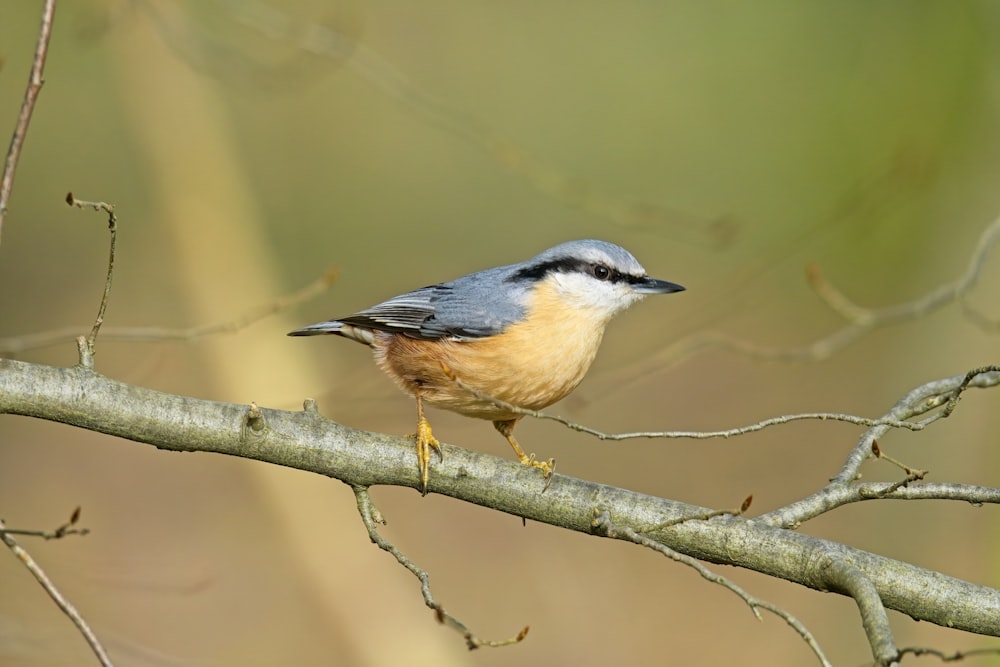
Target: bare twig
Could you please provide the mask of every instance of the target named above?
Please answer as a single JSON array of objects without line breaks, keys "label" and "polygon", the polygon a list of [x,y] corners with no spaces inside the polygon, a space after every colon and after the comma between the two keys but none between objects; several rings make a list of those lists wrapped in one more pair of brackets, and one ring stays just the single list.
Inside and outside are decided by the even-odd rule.
[{"label": "bare twig", "polygon": [[93,631],[69,600],[65,598],[30,554],[17,543],[12,534],[6,527],[5,523],[0,518],[0,537],[10,550],[18,557],[60,609],[67,615],[81,633],[100,663],[104,667],[111,667],[113,663]]},{"label": "bare twig", "polygon": [[923,500],[947,500],[964,502],[977,506],[988,504],[1000,504],[1000,488],[958,483],[928,483],[912,484],[914,480],[908,478],[895,482],[878,482],[856,483],[849,486],[838,487],[834,492],[841,496],[836,501],[837,506],[854,502],[877,499]]},{"label": "bare twig", "polygon": [[945,418],[951,415],[966,390],[971,385],[974,380],[983,379],[983,376],[1000,373],[1000,365],[988,365],[968,371],[964,379],[955,390],[945,407],[940,414],[940,418]]},{"label": "bare twig", "polygon": [[[808,520],[848,503],[882,497],[905,498],[945,498],[963,500],[974,503],[997,502],[1000,491],[965,485],[937,485],[925,492],[910,490],[903,494],[902,490],[923,477],[925,471],[915,470],[901,463],[892,461],[907,473],[906,479],[887,485],[858,485],[857,481],[863,462],[876,455],[885,458],[876,442],[892,428],[885,424],[877,424],[866,431],[849,453],[842,468],[825,487],[807,497],[761,516],[756,519],[778,526],[793,528]],[[971,388],[985,388],[1000,385],[1000,366],[984,366],[962,375],[928,382],[907,393],[883,416],[887,420],[910,420],[920,415],[932,413],[915,423],[924,427],[951,414],[964,392]]]},{"label": "bare twig", "polygon": [[426,605],[434,611],[438,622],[454,629],[463,635],[469,649],[473,650],[482,647],[501,647],[521,642],[528,635],[529,627],[525,626],[516,636],[501,640],[486,640],[477,636],[463,623],[445,611],[443,607],[431,595],[428,573],[417,566],[404,554],[378,532],[378,525],[386,523],[372,501],[367,487],[353,485],[359,512],[372,542],[382,549],[388,552],[404,567],[420,580],[422,594]]},{"label": "bare twig", "polygon": [[910,466],[899,460],[883,452],[877,441],[873,441],[871,445],[872,454],[876,458],[884,460],[894,465],[902,470],[906,474],[906,478],[898,483],[901,487],[911,482],[921,480],[930,472]]},{"label": "bare twig", "polygon": [[56,4],[55,0],[46,0],[43,7],[40,31],[27,86],[6,158],[3,173],[0,179],[0,234],[2,234],[2,229],[20,156],[37,99],[43,84],[43,74],[51,36]]},{"label": "bare twig", "polygon": [[769,418],[744,426],[714,431],[652,431],[617,433],[609,433],[573,421],[561,416],[525,408],[509,403],[478,390],[465,383],[449,368],[442,363],[442,369],[459,387],[480,399],[492,402],[495,406],[514,413],[538,419],[554,421],[563,425],[572,430],[592,435],[601,440],[618,441],[643,438],[648,439],[692,439],[699,440],[721,438],[725,439],[760,431],[770,427],[804,420],[835,421],[868,427],[900,428],[915,431],[923,430],[927,424],[889,418],[874,419],[841,413],[820,412],[792,414]]},{"label": "bare twig", "polygon": [[[238,332],[267,317],[281,312],[310,299],[328,289],[337,280],[338,270],[332,266],[321,276],[300,289],[253,308],[235,318],[181,329],[161,327],[103,327],[101,331],[102,340],[145,342],[157,342],[170,341],[191,342],[210,335]],[[59,344],[75,339],[83,326],[70,326],[63,328],[21,336],[0,339],[0,354],[15,355],[31,350]]]},{"label": "bare twig", "polygon": [[66,201],[68,205],[79,208],[91,208],[98,212],[102,211],[107,214],[110,239],[109,260],[106,275],[105,285],[98,312],[89,335],[86,340],[86,351],[81,356],[81,363],[88,368],[92,368],[95,351],[96,339],[104,320],[111,290],[115,257],[117,230],[117,219],[114,205],[100,201],[89,201],[77,199],[71,192],[66,195]]},{"label": "bare twig", "polygon": [[35,537],[40,537],[46,540],[59,539],[69,535],[75,535],[86,536],[90,531],[86,528],[78,529],[73,527],[78,523],[81,513],[81,507],[76,507],[69,520],[54,530],[48,531],[3,528],[3,532],[10,535],[15,535]]},{"label": "bare twig", "polygon": [[649,533],[655,532],[690,521],[706,521],[713,518],[721,516],[741,516],[748,510],[752,503],[753,497],[751,494],[743,500],[741,506],[737,508],[718,510],[713,510],[692,515],[687,515],[659,523],[643,531]]},{"label": "bare twig", "polygon": [[[521,415],[557,422],[573,430],[592,435],[602,440],[617,441],[640,438],[697,439],[729,438],[763,430],[770,427],[805,420],[836,421],[869,427],[868,433],[881,435],[894,427],[919,432],[935,421],[949,416],[966,390],[971,387],[983,388],[1000,384],[1000,366],[986,366],[971,370],[959,381],[955,378],[940,383],[930,383],[907,395],[887,415],[876,419],[840,413],[815,412],[784,415],[765,419],[745,426],[715,431],[653,431],[618,433],[608,433],[573,421],[561,416],[524,408],[501,400],[472,388],[455,375],[451,369],[442,364],[442,369],[460,387],[480,399],[490,401],[496,406]],[[870,439],[861,441],[866,450],[858,460],[858,466],[871,450],[871,444],[877,438],[874,434]],[[915,422],[909,419],[930,412],[934,414]],[[848,476],[842,471],[838,477]],[[943,406],[942,410],[933,412]]]},{"label": "bare twig", "polygon": [[719,585],[733,592],[745,602],[758,620],[763,620],[758,610],[763,609],[776,615],[800,635],[817,657],[821,665],[827,667],[831,665],[812,633],[793,615],[769,602],[760,599],[750,594],[736,583],[721,575],[717,574],[692,557],[682,554],[659,542],[641,534],[630,528],[616,525],[612,522],[609,513],[605,511],[596,511],[591,526],[595,533],[614,539],[628,541],[651,549],[670,559],[688,566],[695,570],[705,580]]},{"label": "bare twig", "polygon": [[906,647],[899,650],[899,656],[901,660],[907,654],[911,654],[918,657],[924,655],[931,655],[937,657],[943,662],[957,662],[962,661],[968,658],[991,655],[996,656],[1000,655],[1000,648],[987,648],[959,651],[949,654],[936,649],[925,647]]},{"label": "bare twig", "polygon": [[[1000,385],[1000,366],[987,366],[972,370],[961,376],[943,379],[927,383],[909,392],[894,405],[884,418],[909,420],[914,417],[931,413],[918,423],[925,426],[951,415],[964,392],[972,387],[983,388]],[[869,428],[858,441],[839,472],[830,483],[845,483],[856,479],[861,466],[872,454],[872,444],[888,432],[889,428],[883,424],[876,424]]]}]

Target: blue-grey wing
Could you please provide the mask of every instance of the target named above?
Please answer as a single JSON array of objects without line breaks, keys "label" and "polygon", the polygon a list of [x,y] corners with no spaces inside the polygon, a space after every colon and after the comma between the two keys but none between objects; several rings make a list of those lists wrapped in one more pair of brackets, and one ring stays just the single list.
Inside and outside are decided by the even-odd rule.
[{"label": "blue-grey wing", "polygon": [[448,282],[429,286],[400,295],[361,311],[333,321],[309,326],[291,333],[295,335],[308,335],[316,333],[340,333],[340,325],[350,325],[380,331],[403,334],[418,339],[435,340],[443,338],[474,339],[497,335],[507,327],[523,318],[525,293],[521,286],[508,283],[504,280],[510,272],[510,267],[497,267]]},{"label": "blue-grey wing", "polygon": [[524,317],[526,293],[522,286],[512,284],[505,280],[511,271],[511,267],[497,267],[465,276],[452,281],[430,286],[401,295],[343,319],[347,323],[400,333],[417,338],[432,340],[443,338],[474,339],[496,335]]},{"label": "blue-grey wing", "polygon": [[432,320],[435,314],[435,303],[439,296],[440,286],[431,286],[400,295],[369,308],[338,320],[343,323],[394,333],[401,333],[424,339],[421,332],[428,320]]}]

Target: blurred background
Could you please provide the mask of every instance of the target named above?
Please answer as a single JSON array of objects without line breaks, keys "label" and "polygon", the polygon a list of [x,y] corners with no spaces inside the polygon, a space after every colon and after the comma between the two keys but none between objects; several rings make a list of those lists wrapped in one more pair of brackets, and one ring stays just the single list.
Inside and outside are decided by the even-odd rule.
[{"label": "blurred background", "polygon": [[[0,246],[0,338],[74,327],[89,331],[104,281],[108,239],[103,215],[67,208],[64,194],[115,202],[120,217],[117,271],[106,325],[181,328],[233,319],[338,268],[339,281],[317,298],[236,332],[190,342],[98,340],[97,369],[110,377],[168,392],[293,410],[313,396],[327,417],[358,428],[401,434],[413,431],[414,407],[373,365],[368,350],[343,339],[286,339],[289,329],[359,309],[406,290],[530,256],[564,239],[598,237],[630,248],[652,275],[687,285],[687,293],[647,300],[611,324],[596,364],[578,392],[550,410],[603,430],[722,429],[798,411],[838,411],[876,417],[918,384],[998,360],[998,333],[971,320],[957,304],[866,336],[824,358],[784,363],[710,346],[680,354],[676,342],[717,332],[780,351],[806,345],[844,326],[804,279],[808,264],[863,307],[909,301],[962,275],[980,234],[1000,212],[1000,7],[994,2],[640,2],[510,3],[371,0],[83,0],[59,7],[41,98],[28,136]],[[79,504],[89,537],[25,544],[94,627],[120,665],[288,665],[815,664],[805,644],[775,616],[758,622],[735,596],[647,550],[539,525],[410,489],[373,489],[390,539],[429,573],[436,598],[482,637],[501,639],[532,626],[521,645],[471,652],[423,606],[416,579],[368,541],[348,487],[326,478],[223,456],[171,453],[42,421],[0,416],[0,513],[12,528],[55,528]],[[558,459],[561,473],[711,507],[733,507],[753,493],[752,515],[784,505],[820,487],[836,472],[861,429],[835,423],[800,423],[726,441],[599,441],[549,422],[525,421],[517,432],[527,450]],[[939,502],[880,502],[845,507],[800,530],[995,587],[1000,586],[996,508]],[[922,433],[892,433],[882,448],[939,480],[998,485],[1000,416],[997,393],[972,391],[952,418]],[[82,640],[14,557],[0,555],[0,665],[80,665],[94,662]],[[721,572],[803,620],[838,665],[865,665],[871,657],[852,601],[729,568]],[[13,129],[36,41],[41,2],[7,2],[0,23],[0,128]],[[430,418],[440,439],[508,458],[509,446],[485,423],[434,410]],[[997,644],[892,614],[898,643],[953,651]],[[967,303],[997,317],[1000,257],[993,255]],[[16,356],[44,364],[75,364],[75,344],[70,340]],[[869,461],[865,479],[898,479],[898,470]]]}]

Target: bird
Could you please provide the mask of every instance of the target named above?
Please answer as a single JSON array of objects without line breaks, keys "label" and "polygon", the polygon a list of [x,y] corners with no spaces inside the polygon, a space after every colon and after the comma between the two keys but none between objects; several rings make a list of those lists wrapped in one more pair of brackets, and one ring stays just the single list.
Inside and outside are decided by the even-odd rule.
[{"label": "bird", "polygon": [[648,295],[685,291],[682,285],[650,277],[636,258],[623,247],[607,241],[588,239],[563,242],[519,263],[491,268],[401,294],[348,316],[312,324],[289,332],[288,336],[338,335],[371,347],[376,365],[417,402],[416,450],[422,495],[427,493],[432,449],[443,460],[441,448],[424,413],[425,404],[493,422],[494,427],[509,443],[521,464],[541,470],[547,490],[555,467],[555,459],[541,460],[525,452],[513,435],[514,427],[527,411],[539,411],[564,398],[578,386],[594,361],[607,324],[614,316]]}]

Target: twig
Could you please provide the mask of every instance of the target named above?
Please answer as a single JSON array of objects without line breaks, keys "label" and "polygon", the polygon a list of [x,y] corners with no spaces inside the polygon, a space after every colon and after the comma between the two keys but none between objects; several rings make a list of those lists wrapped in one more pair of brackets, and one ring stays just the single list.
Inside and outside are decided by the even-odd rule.
[{"label": "twig", "polygon": [[888,417],[875,419],[840,413],[819,412],[784,415],[765,419],[749,425],[714,431],[653,431],[618,433],[609,433],[573,421],[561,416],[525,408],[509,403],[478,390],[465,383],[448,367],[442,363],[441,367],[445,374],[461,388],[479,399],[492,402],[497,407],[520,415],[557,422],[572,430],[592,435],[601,440],[618,441],[643,438],[648,439],[694,439],[699,440],[721,438],[725,439],[763,430],[770,427],[803,420],[838,421],[871,428],[875,427],[900,428],[916,431],[923,430],[927,424],[907,421]]},{"label": "twig", "polygon": [[[866,431],[849,453],[841,469],[825,487],[807,497],[761,516],[756,519],[775,526],[794,528],[806,521],[848,503],[882,497],[907,498],[929,498],[936,497],[963,500],[974,503],[995,502],[1000,492],[994,489],[975,491],[981,487],[946,485],[935,486],[933,491],[900,493],[902,489],[921,478],[926,473],[896,462],[908,474],[904,480],[886,485],[858,485],[857,481],[863,462],[876,455],[886,458],[877,445],[877,440],[887,433],[890,427],[885,424],[877,424]],[[916,423],[923,427],[951,415],[961,396],[970,388],[985,388],[1000,385],[1000,366],[983,366],[962,375],[928,382],[907,393],[884,416],[885,420],[909,420],[920,415],[932,413]]]},{"label": "twig", "polygon": [[[1000,366],[987,366],[972,370],[961,376],[926,383],[908,393],[895,404],[885,417],[889,419],[900,419],[907,420],[920,415],[932,413],[918,423],[924,426],[951,415],[964,392],[971,387],[983,388],[1000,385]],[[872,454],[872,444],[889,431],[883,424],[876,424],[863,434],[847,458],[843,466],[830,483],[846,483],[856,479],[861,466]]]},{"label": "twig", "polygon": [[97,336],[103,323],[110,295],[114,267],[117,231],[117,219],[114,205],[100,201],[89,201],[77,199],[71,192],[66,195],[66,203],[72,207],[83,208],[91,208],[98,212],[102,211],[107,214],[110,237],[109,259],[104,290],[102,296],[98,312],[90,333],[86,340],[86,350],[81,350],[81,362],[85,367],[92,368]]},{"label": "twig", "polygon": [[[899,402],[907,407],[900,416],[895,409],[882,418],[870,418],[840,413],[817,412],[786,415],[769,418],[744,426],[714,431],[652,431],[617,433],[608,433],[573,421],[561,416],[540,411],[527,409],[504,401],[471,387],[458,378],[450,368],[442,364],[443,371],[461,388],[480,399],[492,402],[495,406],[514,413],[539,419],[554,421],[576,431],[594,436],[601,440],[618,441],[641,438],[652,439],[693,439],[698,440],[733,437],[760,431],[770,427],[803,420],[836,421],[877,429],[882,433],[894,428],[921,431],[934,422],[950,415],[955,408],[962,394],[970,387],[986,387],[1000,384],[1000,366],[986,366],[969,371],[958,385],[935,392],[916,401],[909,395]],[[943,406],[944,409],[918,422],[909,421],[909,418],[930,412]],[[923,385],[918,391],[926,391],[927,385]]]},{"label": "twig", "polygon": [[904,486],[911,482],[921,480],[930,472],[910,466],[895,458],[883,452],[877,441],[872,441],[871,446],[872,453],[875,458],[884,460],[903,470],[907,477],[903,481],[898,482],[899,486]]},{"label": "twig", "polygon": [[358,509],[371,540],[380,548],[388,552],[420,581],[422,594],[426,605],[434,611],[438,622],[454,629],[463,635],[469,649],[473,650],[484,646],[491,647],[501,647],[521,642],[528,635],[529,627],[525,626],[518,634],[510,638],[501,640],[488,640],[482,639],[469,630],[467,626],[447,612],[431,595],[428,573],[417,566],[404,554],[378,532],[378,525],[386,523],[372,501],[367,487],[352,485],[356,498]]},{"label": "twig", "polygon": [[60,609],[67,615],[81,633],[100,663],[104,667],[112,667],[113,663],[95,634],[73,605],[64,597],[29,553],[19,545],[12,535],[12,531],[7,530],[5,523],[0,518],[0,537],[10,550],[18,557]]},{"label": "twig", "polygon": [[1000,373],[1000,365],[988,365],[968,371],[964,379],[955,390],[953,395],[949,400],[944,409],[941,413],[940,417],[945,418],[951,415],[964,393],[969,387],[973,381],[982,376],[992,373]]},{"label": "twig", "polygon": [[987,648],[959,651],[949,654],[936,649],[925,647],[906,647],[899,650],[899,655],[900,659],[907,654],[911,654],[918,657],[924,655],[931,655],[937,657],[943,662],[956,662],[965,660],[966,658],[990,655],[1000,655],[1000,648]]},{"label": "twig", "polygon": [[758,620],[763,620],[758,610],[763,609],[774,614],[786,622],[807,644],[824,667],[831,667],[831,664],[811,632],[793,615],[769,602],[757,598],[729,579],[712,571],[696,559],[678,552],[663,544],[636,532],[632,528],[617,526],[613,523],[608,512],[595,510],[594,518],[591,525],[595,533],[614,539],[628,541],[653,550],[670,559],[688,566],[695,570],[702,578],[730,590],[744,601]]},{"label": "twig", "polygon": [[43,76],[52,30],[56,1],[52,0],[45,0],[43,8],[40,31],[27,86],[6,158],[3,173],[0,179],[0,234],[1,234],[18,164],[36,102],[44,81]]},{"label": "twig", "polygon": [[[264,304],[259,305],[232,319],[180,329],[160,327],[103,327],[101,331],[102,340],[149,342],[176,341],[188,342],[211,335],[223,333],[235,333],[269,316],[282,312],[327,290],[337,280],[338,270],[332,266],[321,276],[302,288]],[[0,354],[16,355],[25,351],[63,343],[74,339],[83,327],[71,326],[59,329],[21,336],[0,339]]]},{"label": "twig", "polygon": [[737,508],[718,510],[713,510],[692,515],[687,515],[656,524],[648,529],[644,529],[643,532],[651,533],[660,531],[667,528],[691,521],[706,521],[719,516],[732,516],[736,517],[741,516],[750,508],[753,500],[753,496],[749,494],[742,502],[741,506]]},{"label": "twig", "polygon": [[79,520],[81,513],[81,507],[76,507],[69,520],[54,530],[48,531],[3,528],[3,532],[10,535],[15,535],[36,537],[40,537],[46,540],[60,539],[68,535],[77,535],[84,536],[89,534],[89,529],[85,528],[79,529],[73,528]]},{"label": "twig", "polygon": [[958,483],[931,483],[911,484],[905,480],[894,482],[879,482],[857,483],[842,489],[845,493],[839,504],[876,499],[927,500],[948,500],[965,502],[977,506],[988,504],[1000,504],[1000,488]]}]

